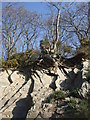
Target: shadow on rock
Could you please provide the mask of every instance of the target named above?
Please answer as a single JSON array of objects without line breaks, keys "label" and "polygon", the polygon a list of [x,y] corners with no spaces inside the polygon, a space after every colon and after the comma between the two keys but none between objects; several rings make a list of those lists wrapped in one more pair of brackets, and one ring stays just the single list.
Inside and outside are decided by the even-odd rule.
[{"label": "shadow on rock", "polygon": [[16,120],[18,118],[25,120],[28,112],[31,108],[33,105],[33,99],[30,94],[33,92],[34,84],[34,80],[31,75],[31,83],[28,93],[27,97],[19,100],[19,101],[16,102],[16,106],[13,110],[12,112],[13,116],[14,117],[10,120],[14,120],[15,119]]},{"label": "shadow on rock", "polygon": [[31,96],[28,95],[28,97],[21,99],[17,102],[16,103],[16,107],[14,108],[12,112],[13,116],[12,120],[16,119],[17,118],[21,118],[25,119],[27,115],[28,111],[29,109],[30,111],[30,109],[33,105],[33,101]]},{"label": "shadow on rock", "polygon": [[67,79],[63,81],[60,85],[64,90],[70,90],[70,91],[76,88],[79,88],[80,89],[82,85],[83,82],[82,77],[82,71],[79,71],[75,74],[72,70],[70,73],[69,71],[69,76],[73,79],[71,79],[67,77]]}]

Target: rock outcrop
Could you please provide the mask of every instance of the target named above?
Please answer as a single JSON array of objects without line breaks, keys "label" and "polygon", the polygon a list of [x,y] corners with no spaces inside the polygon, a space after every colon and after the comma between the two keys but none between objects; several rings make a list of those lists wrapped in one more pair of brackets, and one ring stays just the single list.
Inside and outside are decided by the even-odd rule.
[{"label": "rock outcrop", "polygon": [[[27,107],[29,112],[30,105],[29,109],[28,107],[31,103],[29,102],[32,102],[33,107],[32,108],[30,111],[30,114],[31,118],[37,116],[39,114],[41,106],[42,101],[51,93],[52,93],[52,89],[49,88],[49,86],[52,81],[52,77],[38,71],[36,72],[39,74],[40,78],[37,76],[32,75],[32,79],[29,79],[26,83],[25,78],[25,76],[24,76],[17,71],[15,71],[11,76],[11,78],[13,81],[12,85],[8,80],[8,75],[5,71],[0,73],[0,90],[2,94],[0,98],[1,99],[0,110],[1,111],[0,113],[2,116],[2,118],[12,118],[12,117],[16,118],[22,117],[26,117],[24,113],[27,111]],[[8,69],[9,74],[11,73],[10,69],[9,71]],[[39,79],[41,79],[42,83],[41,83]],[[25,114],[28,116],[29,113]],[[30,97],[29,95],[30,93]],[[31,99],[32,97],[32,101]]]},{"label": "rock outcrop", "polygon": [[[54,113],[56,109],[56,104],[50,104],[46,103],[44,104],[43,102],[52,92],[56,90],[56,91],[61,90],[66,91],[70,91],[74,88],[79,88],[80,90],[80,94],[84,97],[86,97],[89,89],[88,85],[89,86],[90,86],[88,82],[85,81],[84,73],[86,72],[85,69],[88,68],[88,60],[87,62],[83,64],[86,65],[81,71],[77,69],[74,69],[72,72],[72,69],[65,69],[65,71],[62,69],[60,69],[58,68],[56,73],[54,75],[54,72],[52,70],[50,74],[47,70],[37,70],[34,72],[36,73],[31,75],[28,80],[26,80],[26,76],[18,71],[14,71],[13,74],[11,70],[8,70],[8,74],[6,71],[0,72],[0,92],[1,90],[0,97],[0,119],[1,117],[4,118],[50,118]],[[58,111],[61,115],[63,112],[63,106],[59,109],[61,110],[57,109],[57,113]],[[13,81],[11,84],[9,80],[11,80]],[[67,72],[68,76],[64,73]],[[69,99],[68,97],[67,99]]]}]

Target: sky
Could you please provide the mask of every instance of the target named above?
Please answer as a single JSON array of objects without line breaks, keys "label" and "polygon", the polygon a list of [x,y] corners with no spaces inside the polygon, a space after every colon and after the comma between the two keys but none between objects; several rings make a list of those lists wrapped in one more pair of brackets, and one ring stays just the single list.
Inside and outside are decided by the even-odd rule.
[{"label": "sky", "polygon": [[[47,12],[48,14],[47,3],[43,2],[18,2],[18,6],[20,6],[20,5],[25,7],[26,9],[31,11],[35,11],[41,14],[47,14]],[[3,6],[7,5],[8,2],[3,2],[2,5]]]},{"label": "sky", "polygon": [[[46,20],[47,14],[49,14],[49,9],[47,3],[48,2],[17,2],[19,3],[15,5],[20,6],[22,6],[28,10],[30,11],[34,11],[38,12],[38,13],[43,15],[43,19],[45,17]],[[38,41],[43,39],[43,35],[41,35],[44,33],[40,33],[42,34],[40,35],[39,34]],[[3,2],[2,4],[2,8],[6,6],[8,3],[9,2]],[[15,2],[12,3],[15,4]]]},{"label": "sky", "polygon": [[[40,14],[43,14],[43,17],[46,17],[46,13],[47,14],[49,10],[48,11],[47,3],[43,2],[18,2],[17,6],[18,4],[18,6],[22,6],[28,10],[31,11],[35,11]],[[7,2],[3,2],[2,5],[2,9],[9,3]],[[42,38],[43,40],[42,32],[40,36],[39,34],[39,38],[38,36],[37,41],[41,40]]]},{"label": "sky", "polygon": [[[35,11],[39,13],[40,14],[42,14],[46,19],[46,17],[49,12],[48,5],[47,7],[47,2],[18,2],[18,4],[16,5],[20,6],[20,5],[25,7],[23,8],[25,8],[30,11]],[[7,2],[3,2],[2,5],[3,7],[9,3]],[[41,36],[37,39],[41,40],[42,39]],[[15,2],[14,1],[14,3],[15,3]],[[73,7],[73,9],[74,9],[74,8]]]},{"label": "sky", "polygon": [[26,8],[31,11],[37,11],[38,13],[45,14],[48,12],[47,8],[46,3],[40,2],[33,2],[25,3],[21,2],[23,3],[18,3],[24,6]]}]

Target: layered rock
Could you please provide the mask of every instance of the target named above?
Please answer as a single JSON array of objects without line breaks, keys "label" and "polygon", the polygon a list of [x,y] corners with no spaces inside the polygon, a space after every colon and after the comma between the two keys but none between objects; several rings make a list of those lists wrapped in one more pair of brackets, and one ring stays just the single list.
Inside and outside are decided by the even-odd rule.
[{"label": "layered rock", "polygon": [[[53,91],[54,90],[59,90],[70,91],[74,88],[79,88],[80,90],[80,95],[81,95],[86,98],[89,88],[88,86],[90,86],[88,82],[85,81],[84,76],[85,71],[88,67],[89,66],[88,61],[84,63],[84,67],[81,71],[77,69],[74,69],[72,72],[72,69],[65,69],[65,71],[62,69],[57,68],[57,72],[51,71],[51,73],[48,73],[48,70],[36,70],[36,72],[29,77],[29,78],[26,82],[26,76],[18,71],[14,71],[13,74],[11,70],[8,70],[8,74],[6,71],[0,72],[0,92],[1,90],[0,99],[0,116],[3,118],[27,118],[47,118],[51,117],[55,110],[55,105],[49,104],[43,104],[43,102]],[[26,72],[27,74],[31,74],[30,71]],[[13,81],[11,85],[10,83],[10,79]],[[69,76],[66,75],[65,72],[66,71]],[[63,111],[57,110],[58,113],[58,111],[62,112]]]}]

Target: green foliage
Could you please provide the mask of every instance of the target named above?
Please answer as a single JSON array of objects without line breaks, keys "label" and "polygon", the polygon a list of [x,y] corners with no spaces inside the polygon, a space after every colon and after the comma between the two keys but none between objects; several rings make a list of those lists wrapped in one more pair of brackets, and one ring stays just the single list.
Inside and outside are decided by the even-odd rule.
[{"label": "green foliage", "polygon": [[47,40],[41,40],[40,43],[41,44],[45,45],[47,47],[48,44],[49,46],[49,41]]},{"label": "green foliage", "polygon": [[49,48],[49,40],[47,39],[43,40],[41,40],[40,43],[40,47],[41,51],[45,51],[45,49]]},{"label": "green foliage", "polygon": [[72,113],[73,110],[73,117],[79,117],[84,118],[88,118],[88,101],[83,99],[81,100],[82,99],[78,99],[78,103],[77,103],[75,98],[72,98],[68,104],[68,106]]},{"label": "green foliage", "polygon": [[64,51],[65,52],[69,53],[73,50],[72,49],[71,47],[66,45],[65,43],[63,47]]},{"label": "green foliage", "polygon": [[71,96],[76,97],[78,98],[79,96],[79,90],[80,89],[76,88],[72,90],[71,95]]},{"label": "green foliage", "polygon": [[85,116],[88,116],[88,101],[84,100],[81,100],[79,104],[78,110],[83,114],[85,114]]},{"label": "green foliage", "polygon": [[34,50],[29,50],[31,51],[26,51],[25,53],[21,52],[23,53],[18,53],[12,55],[12,57],[11,55],[7,61],[3,61],[2,65],[3,65],[4,68],[8,68],[17,67],[21,67],[19,66],[24,67],[25,67],[32,64],[37,58],[38,56],[38,52]]},{"label": "green foliage", "polygon": [[45,99],[45,102],[49,103],[53,100],[61,99],[65,99],[66,95],[63,91],[54,91],[50,96]]},{"label": "green foliage", "polygon": [[57,99],[63,99],[67,96],[66,95],[63,91],[55,91],[54,93],[53,91],[52,98]]},{"label": "green foliage", "polygon": [[55,100],[60,99],[65,99],[65,98],[67,95],[62,91],[54,91],[47,99],[48,103],[49,102],[53,99]]},{"label": "green foliage", "polygon": [[12,59],[12,60],[3,61],[2,63],[2,67],[5,68],[12,68],[20,66],[19,65],[16,59]]},{"label": "green foliage", "polygon": [[2,66],[2,61],[4,60],[0,59],[0,66]]},{"label": "green foliage", "polygon": [[79,118],[79,116],[83,117],[88,118],[88,101],[86,100],[81,100],[77,109],[78,113],[77,115]]},{"label": "green foliage", "polygon": [[75,98],[70,99],[70,102],[68,104],[69,108],[71,109],[75,109],[76,111],[76,102]]},{"label": "green foliage", "polygon": [[81,46],[83,46],[90,45],[90,40],[87,38],[83,38],[80,40]]},{"label": "green foliage", "polygon": [[77,51],[80,51],[85,52],[87,60],[88,59],[90,59],[90,40],[87,38],[82,38],[80,41],[81,44],[79,48],[77,48]]}]

